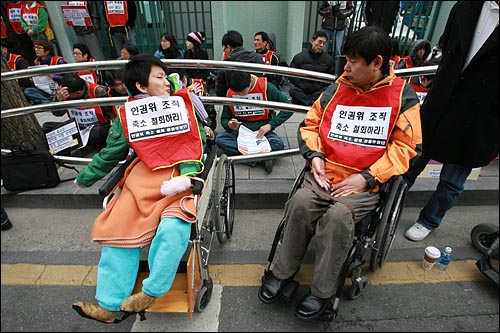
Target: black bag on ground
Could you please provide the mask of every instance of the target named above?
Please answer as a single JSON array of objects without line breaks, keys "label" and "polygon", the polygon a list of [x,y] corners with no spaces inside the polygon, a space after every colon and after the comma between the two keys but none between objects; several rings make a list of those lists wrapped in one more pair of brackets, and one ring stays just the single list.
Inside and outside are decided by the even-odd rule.
[{"label": "black bag on ground", "polygon": [[[61,181],[59,175],[57,166],[58,162],[48,150],[29,150],[25,148],[13,147],[11,152],[1,156],[1,177],[3,181],[3,186],[10,191],[22,191],[56,187]],[[78,172],[74,167],[65,166],[73,169]]]}]

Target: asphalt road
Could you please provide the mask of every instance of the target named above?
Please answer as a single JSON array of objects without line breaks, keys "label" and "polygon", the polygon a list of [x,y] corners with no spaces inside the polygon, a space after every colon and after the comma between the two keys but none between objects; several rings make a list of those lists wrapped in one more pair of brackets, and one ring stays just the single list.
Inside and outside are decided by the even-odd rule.
[{"label": "asphalt road", "polygon": [[[107,325],[79,317],[70,306],[77,300],[94,301],[95,286],[92,279],[92,268],[99,261],[99,246],[90,242],[89,237],[93,220],[101,209],[32,209],[8,207],[8,213],[15,227],[2,233],[1,241],[2,276],[1,295],[1,331],[67,332],[192,331],[222,332],[227,331],[311,331],[320,332],[343,331],[499,331],[498,287],[484,277],[473,264],[480,256],[471,246],[469,237],[471,228],[478,223],[499,223],[498,206],[456,206],[448,213],[441,227],[424,241],[417,243],[406,240],[403,235],[407,227],[413,223],[418,214],[418,208],[408,207],[404,210],[390,256],[383,268],[369,277],[370,284],[358,300],[341,300],[338,317],[331,323],[318,322],[306,323],[298,321],[293,314],[294,303],[308,290],[312,257],[308,255],[299,277],[302,285],[290,302],[281,300],[271,305],[262,304],[257,297],[259,283],[277,225],[282,216],[282,210],[237,210],[233,238],[222,246],[213,241],[209,265],[214,284],[211,300],[203,313],[194,313],[191,320],[185,313],[148,313],[146,322],[132,317],[119,324]],[[453,260],[444,276],[436,271],[426,272],[419,268],[423,250],[428,244],[442,248],[447,245],[454,247]],[[86,272],[87,283],[76,275]]]}]

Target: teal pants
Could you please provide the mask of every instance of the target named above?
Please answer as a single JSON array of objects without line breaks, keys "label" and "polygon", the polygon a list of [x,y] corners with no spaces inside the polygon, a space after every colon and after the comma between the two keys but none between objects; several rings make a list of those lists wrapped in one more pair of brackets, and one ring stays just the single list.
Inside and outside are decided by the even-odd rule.
[{"label": "teal pants", "polygon": [[[142,291],[151,296],[161,297],[169,290],[175,278],[178,266],[186,250],[189,240],[191,228],[191,224],[178,218],[163,218],[151,243],[148,258],[148,263],[150,272],[149,277],[143,280]],[[98,266],[96,296],[99,306],[111,311],[119,311],[121,303],[132,294],[139,268],[140,256],[140,248],[122,248],[103,246]]]}]

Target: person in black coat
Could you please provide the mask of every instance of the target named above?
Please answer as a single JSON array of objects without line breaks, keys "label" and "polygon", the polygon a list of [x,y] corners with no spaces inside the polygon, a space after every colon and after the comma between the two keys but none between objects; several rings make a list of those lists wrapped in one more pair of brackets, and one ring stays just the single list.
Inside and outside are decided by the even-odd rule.
[{"label": "person in black coat", "polygon": [[[307,49],[295,55],[290,63],[290,67],[306,70],[315,71],[333,75],[335,71],[335,63],[333,57],[324,51],[328,36],[322,31],[317,31],[312,37],[311,42],[311,46]],[[323,91],[330,85],[329,83],[295,77],[290,77],[289,79],[293,86],[290,88],[289,93],[292,98],[292,103],[307,106],[311,106]]]},{"label": "person in black coat", "polygon": [[422,133],[423,137],[423,155],[415,160],[405,177],[410,186],[423,169],[431,158],[443,164],[438,185],[426,206],[422,210],[417,221],[406,233],[406,237],[415,241],[423,240],[432,231],[438,227],[447,210],[454,206],[464,189],[464,184],[473,168],[487,165],[499,154],[499,31],[498,27],[499,17],[498,1],[458,1],[452,9],[441,38],[442,58],[432,85],[421,108]]}]

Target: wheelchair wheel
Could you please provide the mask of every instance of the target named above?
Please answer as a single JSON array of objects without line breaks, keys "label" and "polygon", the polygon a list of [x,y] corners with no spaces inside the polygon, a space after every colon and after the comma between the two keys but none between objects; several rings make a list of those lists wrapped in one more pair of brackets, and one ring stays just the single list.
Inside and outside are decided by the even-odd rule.
[{"label": "wheelchair wheel", "polygon": [[486,254],[489,250],[493,242],[498,235],[496,232],[498,232],[498,226],[493,225],[488,223],[482,223],[477,225],[472,229],[470,237],[474,248],[482,254]]},{"label": "wheelchair wheel", "polygon": [[194,310],[199,313],[204,311],[210,300],[213,286],[213,283],[211,278],[207,279],[209,280],[204,280],[203,284],[200,288],[197,296]]},{"label": "wheelchair wheel", "polygon": [[[398,207],[405,202],[403,201],[407,186],[404,183],[403,178],[399,176],[396,179],[392,180],[391,188],[384,203],[382,214],[376,230],[375,238],[375,242],[372,248],[370,259],[370,270],[374,272],[383,265],[391,247],[396,225],[397,225],[402,207]],[[392,236],[390,240],[388,239],[391,234],[390,228],[392,228]],[[387,237],[387,242],[385,241]],[[384,247],[386,248],[384,252]]]},{"label": "wheelchair wheel", "polygon": [[403,181],[399,186],[397,194],[394,203],[391,207],[389,218],[382,239],[382,244],[379,249],[381,249],[379,260],[379,267],[382,268],[391,250],[395,235],[395,232],[401,216],[404,206],[406,200],[407,190],[407,184]]},{"label": "wheelchair wheel", "polygon": [[352,284],[348,290],[347,294],[347,298],[351,300],[357,299],[360,295],[361,297],[362,290],[364,290],[368,284],[368,278],[364,276],[360,278],[360,281],[353,281]]},{"label": "wheelchair wheel", "polygon": [[215,219],[215,226],[217,238],[221,244],[231,237],[233,229],[234,223],[235,199],[235,190],[234,165],[228,160],[226,155],[224,154],[219,157],[219,161],[217,163],[215,187],[216,212]]}]

